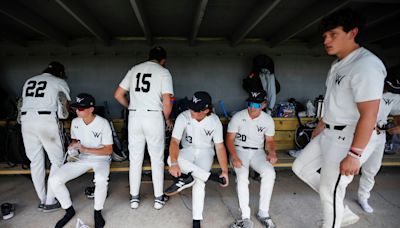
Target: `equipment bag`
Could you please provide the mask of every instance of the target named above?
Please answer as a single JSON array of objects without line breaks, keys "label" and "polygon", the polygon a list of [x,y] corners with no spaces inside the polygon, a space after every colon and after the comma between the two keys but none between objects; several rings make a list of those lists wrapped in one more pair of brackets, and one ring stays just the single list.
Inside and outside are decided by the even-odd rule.
[{"label": "equipment bag", "polygon": [[10,166],[14,167],[18,165],[22,165],[22,168],[27,169],[29,168],[30,161],[26,155],[25,149],[24,147],[21,129],[21,124],[11,125],[8,122],[6,126],[7,134],[6,132],[5,149],[5,160]]}]

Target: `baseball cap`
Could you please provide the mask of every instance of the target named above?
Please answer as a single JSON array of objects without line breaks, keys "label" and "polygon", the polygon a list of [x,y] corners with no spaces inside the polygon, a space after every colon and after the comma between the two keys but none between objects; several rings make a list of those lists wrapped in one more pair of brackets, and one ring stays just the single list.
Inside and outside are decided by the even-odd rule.
[{"label": "baseball cap", "polygon": [[259,103],[261,103],[267,100],[266,96],[267,96],[265,91],[263,90],[258,90],[256,91],[252,91],[249,93],[249,97],[245,100],[248,102]]},{"label": "baseball cap", "polygon": [[87,108],[94,107],[95,105],[95,100],[93,96],[89,94],[85,93],[80,93],[82,94],[78,94],[76,98],[76,103],[71,104],[71,107],[82,108]]},{"label": "baseball cap", "polygon": [[397,94],[400,94],[400,79],[397,77],[387,77],[385,80],[386,87],[389,92]]},{"label": "baseball cap", "polygon": [[212,102],[211,96],[206,92],[204,91],[197,91],[199,92],[195,92],[190,103],[189,104],[189,109],[194,110],[192,111],[198,112],[202,111],[211,106]]}]

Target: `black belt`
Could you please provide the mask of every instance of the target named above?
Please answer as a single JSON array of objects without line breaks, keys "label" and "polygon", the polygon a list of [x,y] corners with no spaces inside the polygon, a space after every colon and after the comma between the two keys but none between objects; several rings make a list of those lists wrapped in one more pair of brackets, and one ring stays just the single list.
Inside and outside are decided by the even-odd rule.
[{"label": "black belt", "polygon": [[336,126],[332,125],[333,128],[332,129],[330,125],[325,123],[325,127],[331,129],[335,130],[339,130],[339,131],[344,129],[346,126],[347,125],[334,125]]},{"label": "black belt", "polygon": [[[148,109],[144,111],[153,112],[157,112],[161,110],[151,110]],[[135,109],[129,109],[129,111],[138,111]]]},{"label": "black belt", "polygon": [[[38,111],[36,112],[40,115],[49,115],[53,112],[49,111]],[[21,112],[21,115],[26,115],[27,113],[28,112],[25,111]]]},{"label": "black belt", "polygon": [[259,148],[250,147],[242,146],[235,145],[235,146],[240,147],[244,149],[258,150]]}]

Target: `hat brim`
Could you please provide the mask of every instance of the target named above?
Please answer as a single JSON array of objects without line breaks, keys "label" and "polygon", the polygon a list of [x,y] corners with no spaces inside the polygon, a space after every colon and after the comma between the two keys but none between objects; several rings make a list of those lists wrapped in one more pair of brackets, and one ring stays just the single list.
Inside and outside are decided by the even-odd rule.
[{"label": "hat brim", "polygon": [[206,107],[200,108],[202,107],[195,105],[197,104],[191,103],[190,102],[188,106],[189,108],[189,109],[195,112],[200,112],[204,110],[205,108],[206,110]]},{"label": "hat brim", "polygon": [[93,106],[87,105],[76,103],[74,103],[70,105],[71,107],[76,108],[86,108],[95,107]]},{"label": "hat brim", "polygon": [[246,102],[258,103],[262,103],[266,101],[267,100],[262,100],[256,99],[248,98],[247,97]]}]

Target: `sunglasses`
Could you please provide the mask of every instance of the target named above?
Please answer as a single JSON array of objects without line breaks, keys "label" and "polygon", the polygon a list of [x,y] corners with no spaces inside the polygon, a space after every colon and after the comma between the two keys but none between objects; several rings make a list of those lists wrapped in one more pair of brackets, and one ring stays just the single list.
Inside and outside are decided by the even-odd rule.
[{"label": "sunglasses", "polygon": [[251,108],[260,109],[262,107],[262,103],[247,102],[247,107]]},{"label": "sunglasses", "polygon": [[78,107],[76,107],[76,110],[81,111],[83,111],[88,108]]}]

